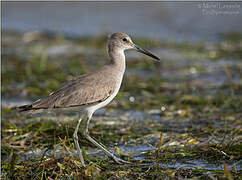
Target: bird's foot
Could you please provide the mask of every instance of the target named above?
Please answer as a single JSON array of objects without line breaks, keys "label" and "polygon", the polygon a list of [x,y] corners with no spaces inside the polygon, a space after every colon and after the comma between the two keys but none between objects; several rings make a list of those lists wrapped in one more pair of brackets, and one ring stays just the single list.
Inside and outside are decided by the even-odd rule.
[{"label": "bird's foot", "polygon": [[133,164],[131,162],[123,160],[117,157],[113,157],[113,159],[116,163],[121,164]]}]

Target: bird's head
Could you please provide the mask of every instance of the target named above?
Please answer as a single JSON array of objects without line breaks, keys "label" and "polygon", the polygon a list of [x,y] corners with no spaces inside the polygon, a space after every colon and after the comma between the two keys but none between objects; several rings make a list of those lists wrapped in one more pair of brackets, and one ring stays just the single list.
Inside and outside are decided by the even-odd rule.
[{"label": "bird's head", "polygon": [[140,47],[133,43],[131,39],[128,35],[124,33],[119,32],[111,35],[108,40],[108,50],[111,51],[115,49],[120,49],[118,50],[123,51],[133,49],[139,52],[149,56],[155,59],[156,60],[160,61],[160,58],[159,58],[148,51]]}]

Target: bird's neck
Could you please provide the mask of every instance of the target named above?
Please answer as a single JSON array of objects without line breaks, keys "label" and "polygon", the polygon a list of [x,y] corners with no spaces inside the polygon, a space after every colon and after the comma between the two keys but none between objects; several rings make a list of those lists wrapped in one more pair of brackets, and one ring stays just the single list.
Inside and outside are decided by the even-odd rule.
[{"label": "bird's neck", "polygon": [[115,68],[122,73],[124,73],[126,64],[125,63],[125,55],[123,50],[115,49],[109,49],[108,52],[110,59],[110,65],[111,65]]}]

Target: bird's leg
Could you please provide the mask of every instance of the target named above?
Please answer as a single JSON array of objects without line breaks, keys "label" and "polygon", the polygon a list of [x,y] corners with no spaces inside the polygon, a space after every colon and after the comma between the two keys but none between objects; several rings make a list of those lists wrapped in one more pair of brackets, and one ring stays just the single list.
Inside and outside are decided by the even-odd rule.
[{"label": "bird's leg", "polygon": [[97,147],[101,149],[106,155],[110,157],[116,162],[120,164],[129,163],[131,163],[126,161],[125,161],[117,157],[112,153],[110,152],[105,148],[97,142],[90,136],[88,131],[88,127],[91,117],[92,116],[87,116],[87,120],[83,123],[85,123],[82,132],[85,138],[91,142]]},{"label": "bird's leg", "polygon": [[76,149],[77,149],[78,154],[81,161],[82,166],[85,167],[85,163],[83,158],[82,151],[80,148],[78,141],[78,135],[77,135],[80,124],[82,120],[82,118],[79,114],[79,117],[77,125],[74,132],[73,137]]}]

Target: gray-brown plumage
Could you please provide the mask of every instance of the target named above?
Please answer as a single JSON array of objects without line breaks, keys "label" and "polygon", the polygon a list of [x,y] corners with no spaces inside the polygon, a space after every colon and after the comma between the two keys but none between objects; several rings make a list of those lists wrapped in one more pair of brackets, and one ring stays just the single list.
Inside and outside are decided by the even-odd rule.
[{"label": "gray-brown plumage", "polygon": [[116,86],[118,82],[117,83],[119,73],[109,66],[103,66],[101,69],[95,72],[79,76],[73,79],[67,83],[61,88],[51,93],[46,97],[37,101],[30,105],[18,107],[20,111],[30,111],[31,109],[34,114],[34,110],[44,109],[61,108],[67,108],[77,106],[93,105],[101,102],[105,100],[113,93]]},{"label": "gray-brown plumage", "polygon": [[39,112],[39,110],[43,110],[68,109],[73,110],[73,108],[81,113],[85,113],[87,116],[87,120],[82,121],[81,115],[73,135],[75,145],[78,152],[79,157],[83,166],[85,166],[81,148],[79,146],[77,133],[81,122],[85,123],[82,130],[83,135],[91,142],[96,146],[104,151],[105,154],[112,158],[118,163],[127,163],[127,162],[117,157],[89,136],[88,129],[89,122],[94,112],[98,109],[107,105],[117,94],[121,85],[122,80],[125,70],[125,58],[124,51],[130,49],[134,49],[151,57],[159,61],[159,58],[147,51],[141,48],[134,44],[129,36],[124,33],[114,33],[109,37],[107,45],[108,54],[110,58],[110,63],[104,66],[98,70],[94,72],[87,74],[79,76],[68,82],[64,86],[57,90],[51,93],[46,97],[42,99],[38,100],[33,103],[29,105],[21,106],[16,108],[18,111],[32,113]]}]

